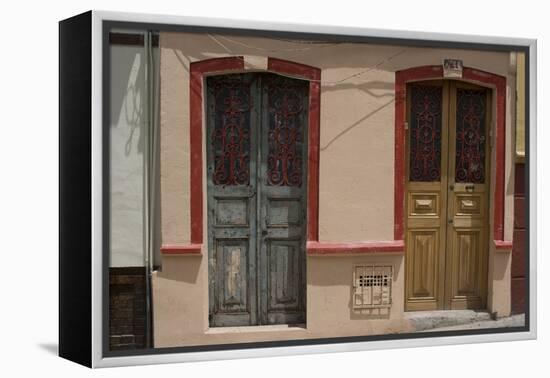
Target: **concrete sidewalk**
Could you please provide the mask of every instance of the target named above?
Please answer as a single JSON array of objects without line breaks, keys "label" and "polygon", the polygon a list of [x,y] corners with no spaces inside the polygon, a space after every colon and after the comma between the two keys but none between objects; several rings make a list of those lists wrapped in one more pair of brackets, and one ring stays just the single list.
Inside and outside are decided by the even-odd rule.
[{"label": "concrete sidewalk", "polygon": [[435,328],[426,331],[426,332],[443,331],[478,329],[497,328],[519,327],[523,327],[525,324],[525,314],[520,314],[496,320],[492,320],[478,321],[472,323],[452,326]]},{"label": "concrete sidewalk", "polygon": [[425,332],[451,330],[490,328],[511,327],[516,327],[523,326],[525,321],[524,314],[516,315],[509,317],[493,320],[488,312],[484,311],[464,310],[454,310],[450,311],[446,310],[444,311],[426,311],[406,312],[404,316],[408,319],[414,330],[413,332]]}]

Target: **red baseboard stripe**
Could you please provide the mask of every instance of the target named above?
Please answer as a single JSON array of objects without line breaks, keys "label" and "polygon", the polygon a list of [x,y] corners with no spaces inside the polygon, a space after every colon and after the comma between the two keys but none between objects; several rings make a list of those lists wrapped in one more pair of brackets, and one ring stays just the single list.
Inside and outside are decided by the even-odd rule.
[{"label": "red baseboard stripe", "polygon": [[376,253],[404,253],[404,240],[394,240],[392,241],[374,241],[345,243],[337,243],[317,242],[313,241],[307,242],[307,255],[332,255],[353,254]]},{"label": "red baseboard stripe", "polygon": [[513,247],[513,243],[512,241],[494,240],[495,248],[498,251],[511,251]]},{"label": "red baseboard stripe", "polygon": [[161,247],[161,254],[166,255],[180,255],[184,256],[188,255],[195,256],[202,254],[202,244],[190,244],[182,246],[172,245],[165,245]]}]

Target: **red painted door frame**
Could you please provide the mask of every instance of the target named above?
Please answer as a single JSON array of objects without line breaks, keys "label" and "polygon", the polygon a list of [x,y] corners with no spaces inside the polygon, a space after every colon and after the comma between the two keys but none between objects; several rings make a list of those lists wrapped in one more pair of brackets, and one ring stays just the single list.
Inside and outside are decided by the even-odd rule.
[{"label": "red painted door frame", "polygon": [[[506,78],[502,76],[464,66],[462,79],[494,90],[496,98],[496,110],[494,128],[495,161],[493,166],[496,171],[493,198],[493,241],[496,249],[511,250],[512,246],[512,241],[504,241],[504,190],[505,168],[505,124]],[[402,241],[404,237],[405,196],[406,170],[405,142],[406,98],[406,84],[410,82],[426,80],[443,79],[443,67],[439,65],[425,66],[411,68],[396,72],[395,83],[395,160],[394,217],[395,221],[394,238]]]},{"label": "red painted door frame", "polygon": [[[305,79],[310,81],[308,138],[307,239],[307,252],[311,255],[319,255],[339,253],[404,252],[404,229],[405,161],[405,132],[404,127],[406,107],[406,84],[413,81],[443,79],[443,66],[426,66],[416,67],[396,72],[395,89],[395,143],[394,196],[394,240],[345,243],[329,243],[319,242],[319,168],[320,116],[320,85],[321,69],[297,63],[268,57],[267,71]],[[174,246],[164,245],[161,250],[163,254],[191,254],[200,255],[203,241],[203,163],[202,159],[203,95],[203,80],[205,75],[217,73],[244,72],[244,56],[217,58],[190,63],[190,196],[191,242],[189,246]],[[493,238],[496,249],[510,250],[512,245],[511,241],[504,241],[504,178],[505,156],[505,113],[506,79],[501,76],[471,68],[465,67],[463,71],[463,79],[495,90],[496,98],[495,144],[496,148],[496,165],[495,189],[493,199]]]},{"label": "red painted door frame", "polygon": [[[233,57],[215,58],[190,63],[190,219],[190,244],[186,246],[177,246],[163,245],[160,251],[164,254],[188,254],[201,255],[203,241],[203,161],[202,157],[203,131],[203,111],[204,105],[203,94],[204,76],[211,74],[218,74],[244,72],[244,56],[235,56]],[[309,81],[308,159],[307,200],[307,241],[318,240],[319,190],[319,185],[320,87],[321,70],[318,68],[275,58],[268,57],[267,71],[291,76],[304,79]]]}]

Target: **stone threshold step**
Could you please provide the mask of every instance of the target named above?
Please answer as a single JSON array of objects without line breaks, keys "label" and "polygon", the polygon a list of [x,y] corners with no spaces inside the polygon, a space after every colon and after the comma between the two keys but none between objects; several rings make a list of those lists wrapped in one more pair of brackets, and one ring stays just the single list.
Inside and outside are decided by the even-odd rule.
[{"label": "stone threshold step", "polygon": [[492,320],[490,313],[486,311],[466,310],[440,310],[436,311],[421,311],[405,312],[404,317],[410,321],[416,332],[428,330],[436,328],[456,326],[478,322]]}]

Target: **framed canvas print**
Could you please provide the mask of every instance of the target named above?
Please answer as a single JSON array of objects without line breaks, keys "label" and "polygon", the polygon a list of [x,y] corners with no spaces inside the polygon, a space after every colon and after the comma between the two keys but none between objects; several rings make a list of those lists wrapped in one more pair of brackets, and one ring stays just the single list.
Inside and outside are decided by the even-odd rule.
[{"label": "framed canvas print", "polygon": [[526,339],[536,337],[535,265],[536,174],[535,141],[536,40],[267,23],[92,11],[60,21],[60,356],[94,367],[306,353]]}]

